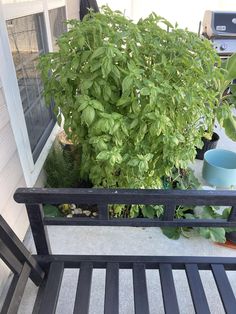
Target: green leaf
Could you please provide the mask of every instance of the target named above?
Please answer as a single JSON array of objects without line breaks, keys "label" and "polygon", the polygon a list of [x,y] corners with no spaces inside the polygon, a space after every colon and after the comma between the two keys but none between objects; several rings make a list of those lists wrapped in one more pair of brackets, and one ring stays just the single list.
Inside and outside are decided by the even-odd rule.
[{"label": "green leaf", "polygon": [[91,100],[89,104],[95,109],[103,112],[104,111],[104,107],[103,106],[100,102],[96,100]]},{"label": "green leaf", "polygon": [[123,132],[126,136],[129,136],[129,133],[127,128],[125,124],[123,122],[121,125],[121,128]]},{"label": "green leaf", "polygon": [[223,211],[222,215],[222,219],[227,219],[228,218],[230,213],[231,213],[231,209],[229,206],[227,209],[226,207]]},{"label": "green leaf", "polygon": [[130,160],[129,160],[127,164],[127,165],[132,166],[137,166],[139,164],[139,160],[135,158]]},{"label": "green leaf", "polygon": [[150,95],[150,89],[148,87],[144,87],[140,90],[140,94],[144,96]]},{"label": "green leaf", "polygon": [[132,205],[130,211],[130,217],[132,218],[136,218],[139,214],[139,205]]},{"label": "green leaf", "polygon": [[85,38],[83,36],[79,36],[78,40],[77,41],[79,47],[82,48],[84,46],[85,42]]},{"label": "green leaf", "polygon": [[81,83],[80,85],[80,89],[83,90],[88,90],[91,86],[92,88],[93,82],[92,80],[86,80],[84,79]]},{"label": "green leaf", "polygon": [[226,66],[227,73],[226,75],[226,79],[230,81],[234,80],[236,77],[236,54],[233,54],[232,56],[227,59]]},{"label": "green leaf", "polygon": [[92,60],[99,57],[105,53],[105,47],[100,47],[96,49],[93,53],[91,57],[91,61]]},{"label": "green leaf", "polygon": [[112,61],[112,59],[111,59],[107,57],[103,60],[101,68],[103,76],[103,78],[106,78],[112,70],[113,66]]},{"label": "green leaf", "polygon": [[106,151],[102,151],[97,155],[96,159],[98,160],[105,161],[110,159],[110,152]]},{"label": "green leaf", "polygon": [[83,122],[84,121],[87,125],[88,126],[90,126],[92,123],[95,117],[95,111],[93,107],[89,106],[88,106],[83,110],[81,118]]},{"label": "green leaf", "polygon": [[129,104],[131,101],[132,100],[128,97],[123,97],[125,96],[121,97],[118,101],[116,105],[119,106],[121,106]]},{"label": "green leaf", "polygon": [[226,134],[231,140],[236,141],[236,117],[231,115],[230,118],[224,120],[223,125]]},{"label": "green leaf", "polygon": [[226,229],[217,227],[218,228],[209,227],[211,228],[199,228],[200,230],[199,232],[201,236],[206,237],[204,238],[210,239],[215,242],[224,243],[226,242],[225,234],[225,230]]},{"label": "green leaf", "polygon": [[51,205],[47,205],[49,204],[45,205],[44,204],[43,208],[45,216],[50,217],[60,217],[62,216],[58,208],[58,207]]},{"label": "green leaf", "polygon": [[128,77],[125,77],[122,83],[122,90],[123,94],[127,94],[129,95],[131,91],[133,83],[133,78],[130,76],[126,76]]},{"label": "green leaf", "polygon": [[161,229],[164,235],[171,239],[176,240],[180,238],[181,233],[181,229],[178,227],[162,227]]},{"label": "green leaf", "polygon": [[95,81],[93,85],[93,87],[97,97],[100,97],[101,95],[101,89],[99,84]]},{"label": "green leaf", "polygon": [[83,101],[85,102],[82,102],[79,106],[77,111],[79,112],[82,111],[88,106],[89,102],[87,101]]},{"label": "green leaf", "polygon": [[91,54],[91,51],[83,51],[81,55],[81,64],[82,64],[87,61]]},{"label": "green leaf", "polygon": [[136,127],[138,125],[139,121],[138,119],[134,119],[131,123],[130,125],[130,129],[132,129]]},{"label": "green leaf", "polygon": [[165,55],[163,54],[161,57],[163,65],[166,66],[167,63],[167,59]]},{"label": "green leaf", "polygon": [[145,206],[141,208],[142,213],[144,217],[150,218],[154,218],[155,214],[155,208],[152,206]]},{"label": "green leaf", "polygon": [[112,69],[112,73],[119,79],[121,76],[119,71],[117,67],[114,65]]},{"label": "green leaf", "polygon": [[90,66],[91,72],[94,72],[98,70],[101,66],[100,62],[97,62],[95,63]]}]

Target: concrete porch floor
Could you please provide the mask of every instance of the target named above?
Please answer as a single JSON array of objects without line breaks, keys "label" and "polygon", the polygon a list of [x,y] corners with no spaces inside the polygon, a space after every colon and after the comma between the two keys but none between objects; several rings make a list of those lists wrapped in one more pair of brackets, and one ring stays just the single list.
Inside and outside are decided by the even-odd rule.
[{"label": "concrete porch floor", "polygon": [[[231,249],[220,246],[200,237],[196,237],[189,239],[182,237],[178,240],[171,240],[164,236],[159,228],[104,227],[58,227],[54,226],[49,228],[49,234],[51,241],[53,253],[58,254],[62,253],[71,254],[88,254],[133,255],[176,255],[191,256],[195,255],[208,256],[236,256],[236,250]],[[73,307],[78,276],[78,271],[72,270],[66,270],[64,275],[62,287],[60,293],[58,306],[56,312],[58,314],[68,314],[73,313]],[[133,291],[131,271],[125,270],[121,270],[120,275],[120,314],[134,314],[133,299]],[[181,314],[195,314],[186,277],[183,271],[174,271],[174,277],[179,305]],[[161,290],[158,271],[149,270],[147,273],[147,282],[149,294],[150,310],[151,314],[164,313],[163,305],[161,297]],[[105,280],[105,272],[100,270],[95,270],[92,285],[92,294],[90,308],[90,314],[103,314],[103,300]],[[221,302],[216,303],[216,297],[218,292],[212,276],[206,271],[201,271],[201,276],[209,303],[211,313],[216,314],[221,314],[225,313]],[[33,311],[30,305],[35,297],[37,290],[31,282],[29,282],[19,311],[20,314],[29,314]],[[225,137],[223,131],[218,129],[217,132],[220,133],[221,139],[218,147],[236,151],[236,144]],[[196,161],[193,167],[197,176],[205,186],[205,182],[201,178],[201,173],[202,161]],[[236,272],[232,273],[228,272],[229,279],[233,287],[234,292],[236,295]],[[31,235],[26,240],[27,245],[31,251],[35,251]]]}]

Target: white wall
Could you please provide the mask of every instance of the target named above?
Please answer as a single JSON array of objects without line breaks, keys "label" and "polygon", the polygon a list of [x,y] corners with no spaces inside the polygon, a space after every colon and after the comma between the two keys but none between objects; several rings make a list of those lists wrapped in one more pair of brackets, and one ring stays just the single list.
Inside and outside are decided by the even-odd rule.
[{"label": "white wall", "polygon": [[[8,223],[22,240],[28,227],[28,219],[24,205],[15,203],[13,199],[13,194],[17,187],[22,186],[23,188],[26,184],[24,179],[15,141],[10,122],[9,114],[7,109],[4,92],[0,82],[0,154],[1,158],[0,159],[0,213]],[[5,283],[9,271],[0,261],[0,294]]]},{"label": "white wall", "polygon": [[[13,195],[17,187],[34,186],[32,185],[43,186],[43,177],[40,173],[49,150],[55,137],[58,127],[55,127],[44,148],[40,156],[34,165],[33,161],[21,101],[17,80],[6,28],[5,19],[8,19],[35,13],[45,11],[45,20],[49,22],[47,10],[65,5],[65,0],[40,0],[32,1],[30,5],[27,1],[15,0],[0,0],[0,213],[21,240],[23,239],[29,224],[26,211],[25,206],[21,204],[17,204],[13,199]],[[0,262],[0,295],[10,270]],[[50,29],[48,26],[48,42],[50,39]],[[67,0],[72,2],[77,0]]]},{"label": "white wall", "polygon": [[169,20],[173,23],[177,22],[179,26],[183,28],[187,27],[189,30],[193,31],[198,32],[198,28],[200,20],[202,20],[205,10],[222,11],[236,11],[236,0],[197,0],[193,1],[189,0],[145,0],[147,1],[139,0],[124,0],[120,1],[112,0],[97,0],[99,6],[107,4],[113,9],[118,9],[123,12],[125,11],[127,16],[135,20],[137,20],[142,17],[146,17],[150,13],[153,11]]},{"label": "white wall", "polygon": [[80,0],[75,1],[67,0],[66,0],[66,4],[67,16],[68,19],[79,19],[80,5]]}]

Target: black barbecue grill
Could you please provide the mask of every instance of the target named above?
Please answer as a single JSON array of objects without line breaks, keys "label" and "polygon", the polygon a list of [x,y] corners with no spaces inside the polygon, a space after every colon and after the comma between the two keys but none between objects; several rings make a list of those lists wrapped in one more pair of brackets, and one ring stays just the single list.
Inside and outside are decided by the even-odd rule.
[{"label": "black barbecue grill", "polygon": [[205,11],[205,12],[202,24],[202,35],[212,41],[214,47],[220,56],[229,56],[236,52],[236,12],[229,12],[209,11]]}]

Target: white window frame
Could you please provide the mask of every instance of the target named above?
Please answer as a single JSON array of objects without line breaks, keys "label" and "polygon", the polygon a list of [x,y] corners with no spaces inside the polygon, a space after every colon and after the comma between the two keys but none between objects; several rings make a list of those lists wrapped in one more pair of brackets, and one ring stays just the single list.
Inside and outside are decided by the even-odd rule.
[{"label": "white window frame", "polygon": [[25,180],[28,187],[32,187],[36,182],[56,135],[60,128],[56,123],[36,162],[34,163],[28,134],[23,109],[14,64],[11,52],[6,25],[5,21],[11,19],[33,14],[42,13],[44,14],[45,24],[49,51],[53,51],[49,17],[48,10],[49,10],[65,6],[65,0],[51,0],[33,1],[14,4],[2,4],[1,0],[0,1],[0,58],[1,62],[0,71],[0,75],[10,118],[12,128]]}]

